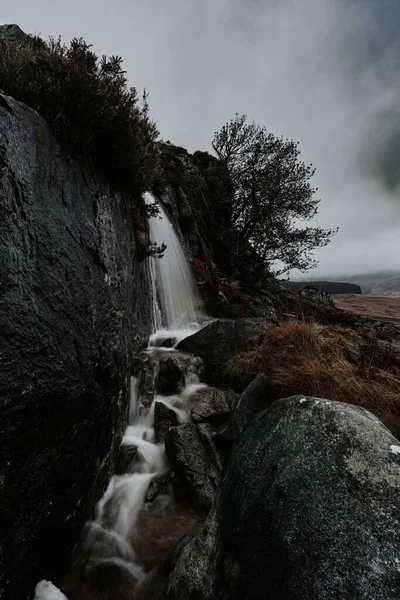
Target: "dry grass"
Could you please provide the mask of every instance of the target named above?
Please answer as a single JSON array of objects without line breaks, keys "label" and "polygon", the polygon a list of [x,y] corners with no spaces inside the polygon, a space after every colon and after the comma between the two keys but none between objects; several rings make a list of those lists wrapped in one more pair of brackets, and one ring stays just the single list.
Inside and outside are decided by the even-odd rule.
[{"label": "dry grass", "polygon": [[393,321],[398,319],[400,325],[400,298],[396,297],[347,294],[342,294],[333,297],[336,306],[345,310],[353,312],[357,314],[380,318],[383,320],[387,317]]},{"label": "dry grass", "polygon": [[229,364],[230,373],[237,379],[248,379],[261,372],[265,374],[271,387],[271,392],[274,398],[284,397],[296,394],[315,396],[362,406],[375,414],[396,436],[400,438],[400,349],[396,344],[378,341],[372,342],[353,331],[339,327],[324,326],[306,322],[294,321],[268,327],[261,345],[254,350],[236,355]]}]

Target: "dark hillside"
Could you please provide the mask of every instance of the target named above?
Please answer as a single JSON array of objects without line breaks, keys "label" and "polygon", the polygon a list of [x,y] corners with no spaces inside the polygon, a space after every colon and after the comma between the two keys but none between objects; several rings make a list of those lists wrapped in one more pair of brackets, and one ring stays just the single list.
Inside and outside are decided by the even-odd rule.
[{"label": "dark hillside", "polygon": [[284,286],[294,290],[301,290],[308,286],[310,286],[321,292],[331,294],[362,294],[361,287],[357,284],[345,282],[317,281],[280,281]]}]

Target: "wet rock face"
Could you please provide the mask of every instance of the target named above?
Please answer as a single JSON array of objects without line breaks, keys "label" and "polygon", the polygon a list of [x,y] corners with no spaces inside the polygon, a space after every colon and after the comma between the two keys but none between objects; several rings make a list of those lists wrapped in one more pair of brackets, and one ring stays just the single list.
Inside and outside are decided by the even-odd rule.
[{"label": "wet rock face", "polygon": [[160,394],[166,395],[178,393],[183,389],[185,380],[186,362],[171,356],[160,363],[160,369],[157,387]]},{"label": "wet rock face", "polygon": [[297,396],[277,401],[254,420],[242,434],[234,446],[223,480],[219,497],[201,533],[183,547],[169,581],[166,597],[170,600],[196,599],[303,600],[366,600],[394,600],[400,597],[400,585],[398,551],[400,540],[399,518],[400,444],[376,418],[361,408],[314,398]]},{"label": "wet rock face", "polygon": [[164,441],[167,434],[170,429],[179,425],[178,415],[175,411],[164,403],[156,400],[154,411],[154,426],[156,442],[160,443]]},{"label": "wet rock face", "polygon": [[137,261],[131,213],[127,198],[114,191],[90,170],[63,156],[47,125],[34,111],[0,94],[0,477],[1,485],[0,516],[1,542],[11,599],[26,597],[38,579],[55,577],[65,566],[65,562],[85,520],[89,517],[113,470],[114,455],[121,439],[127,411],[129,378],[133,354],[145,344],[149,334],[150,314],[147,266]]},{"label": "wet rock face", "polygon": [[[228,361],[238,352],[254,348],[259,344],[263,331],[264,319],[250,318],[241,318],[234,321],[215,321],[178,344],[178,349],[184,352],[189,352],[201,358],[204,363],[204,372],[207,383],[214,385],[220,385],[224,383],[237,386],[237,382],[232,382],[226,369]],[[237,387],[240,388],[240,382]]]}]

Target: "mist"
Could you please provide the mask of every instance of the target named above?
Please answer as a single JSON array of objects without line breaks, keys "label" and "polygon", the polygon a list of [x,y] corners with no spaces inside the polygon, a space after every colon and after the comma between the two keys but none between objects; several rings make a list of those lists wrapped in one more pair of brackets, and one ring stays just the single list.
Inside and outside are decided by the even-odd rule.
[{"label": "mist", "polygon": [[400,268],[400,212],[398,154],[400,147],[400,121],[399,50],[396,40],[400,17],[394,0],[377,2],[356,0],[194,0],[118,0],[111,5],[103,0],[65,3],[39,0],[33,5],[27,2],[12,3],[8,1],[2,3],[3,22],[17,22],[25,31],[46,36],[61,34],[65,41],[81,36],[92,43],[96,52],[122,55],[132,86],[149,91],[150,110],[163,138],[191,150],[211,150],[212,134],[237,112],[243,112],[273,133],[299,141],[303,160],[317,168],[314,182],[321,200],[319,214],[313,223],[329,228],[339,227],[340,231],[327,248],[315,252],[319,267],[311,273],[314,278]]}]

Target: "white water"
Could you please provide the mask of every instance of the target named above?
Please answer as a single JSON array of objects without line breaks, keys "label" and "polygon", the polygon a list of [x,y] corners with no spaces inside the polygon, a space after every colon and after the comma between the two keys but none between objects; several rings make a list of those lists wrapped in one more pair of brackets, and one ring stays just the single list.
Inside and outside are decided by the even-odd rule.
[{"label": "white water", "polygon": [[152,331],[154,332],[158,331],[162,329],[163,325],[162,315],[158,298],[156,278],[156,264],[155,262],[157,259],[150,257],[149,261],[150,279],[151,283],[152,299]]},{"label": "white water", "polygon": [[[154,420],[154,411],[156,402],[162,402],[174,410],[180,423],[190,420],[190,397],[204,384],[199,384],[197,376],[188,372],[186,376],[186,386],[179,395],[167,396],[155,395],[147,414],[140,414],[137,378],[131,378],[131,391],[130,422],[127,427],[122,442],[122,449],[138,449],[125,475],[113,476],[104,495],[98,504],[95,521],[88,524],[84,547],[85,552],[91,554],[85,568],[87,573],[94,568],[112,565],[121,569],[130,576],[138,590],[145,582],[147,576],[140,565],[135,549],[137,542],[137,522],[140,512],[144,507],[147,493],[152,480],[166,472],[168,466],[163,444],[155,443]],[[164,501],[169,502],[169,498],[164,496]]]},{"label": "white water", "polygon": [[[198,323],[201,310],[201,301],[190,265],[185,255],[180,241],[170,220],[163,207],[159,203],[160,216],[149,218],[150,236],[151,241],[159,246],[166,243],[166,249],[163,258],[149,258],[156,263],[156,287],[161,304],[161,311],[164,323],[168,330],[191,326]],[[148,191],[145,196],[146,204],[153,204],[156,198]],[[157,292],[153,288],[153,302],[157,302]],[[160,329],[159,324],[155,326],[154,331]]]}]

